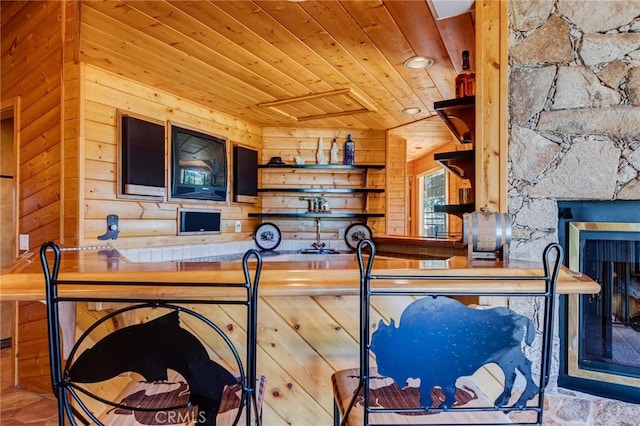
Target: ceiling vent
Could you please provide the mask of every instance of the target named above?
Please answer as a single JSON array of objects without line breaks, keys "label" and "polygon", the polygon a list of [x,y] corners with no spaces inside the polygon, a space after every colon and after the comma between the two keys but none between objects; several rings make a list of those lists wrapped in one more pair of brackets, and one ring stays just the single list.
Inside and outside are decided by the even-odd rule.
[{"label": "ceiling vent", "polygon": [[296,97],[282,99],[274,101],[260,103],[258,106],[272,109],[272,110],[299,122],[316,119],[329,118],[371,112],[375,112],[375,108],[365,99],[361,96],[357,94],[349,88],[326,92],[309,94]]}]

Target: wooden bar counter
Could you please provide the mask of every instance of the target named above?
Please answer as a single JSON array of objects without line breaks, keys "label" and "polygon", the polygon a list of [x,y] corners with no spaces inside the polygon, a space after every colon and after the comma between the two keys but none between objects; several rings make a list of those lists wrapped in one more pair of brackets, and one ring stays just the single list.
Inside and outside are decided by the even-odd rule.
[{"label": "wooden bar counter", "polygon": [[[258,371],[267,377],[264,422],[271,426],[332,424],[332,397],[331,374],[337,370],[358,366],[359,307],[359,272],[355,254],[320,254],[300,255],[286,254],[277,256],[265,256],[259,286]],[[241,261],[192,262],[188,261],[140,263],[130,262],[114,249],[100,250],[72,250],[63,252],[60,278],[68,279],[109,281],[115,283],[98,292],[94,286],[89,290],[80,286],[72,290],[76,295],[88,292],[94,297],[119,295],[134,296],[142,292],[160,298],[170,298],[178,294],[195,298],[207,298],[215,295],[211,288],[150,286],[143,289],[122,285],[130,280],[150,282],[203,283],[212,280],[234,282],[242,280]],[[18,325],[15,340],[20,355],[17,369],[20,386],[48,391],[49,372],[46,351],[41,348],[46,342],[46,331],[43,305],[38,301],[44,299],[44,278],[37,252],[24,256],[0,276],[0,300],[20,301],[22,318],[37,319],[24,326]],[[528,276],[542,274],[541,264],[511,261],[507,264],[490,261],[478,261],[468,265],[466,257],[453,257],[446,260],[419,260],[377,256],[374,270],[401,275],[412,275],[419,271],[436,276],[451,275],[486,275]],[[505,291],[530,291],[534,282],[511,280],[498,285],[476,280],[456,285],[435,279],[427,285],[433,290],[457,292],[490,293]],[[599,292],[599,285],[584,276],[563,268],[558,285],[559,294]],[[232,308],[218,308],[205,314],[234,323],[241,323],[242,316]],[[399,318],[401,307],[395,306],[376,306],[376,311],[384,318]],[[406,287],[412,285],[407,279],[385,285]],[[244,329],[239,326],[233,329],[240,341],[244,335]],[[81,324],[83,311],[77,306],[77,323]],[[25,334],[37,335],[32,341],[27,341]]]},{"label": "wooden bar counter", "polygon": [[[231,282],[242,281],[241,261],[178,261],[134,263],[121,256],[116,249],[104,250],[72,250],[63,252],[60,278],[67,280],[82,280],[113,281],[114,287],[105,287],[102,293],[95,293],[95,288],[90,289],[95,296],[110,295],[123,289],[116,283],[131,281],[182,283],[204,283],[214,280]],[[357,295],[359,291],[359,272],[355,254],[285,254],[277,256],[264,257],[263,269],[259,287],[261,296],[284,296]],[[541,264],[521,261],[502,262],[478,259],[470,264],[464,256],[455,256],[445,260],[424,260],[377,256],[373,269],[399,275],[422,274],[438,276],[445,275],[482,275],[527,276],[543,274]],[[40,300],[44,298],[44,279],[38,253],[28,253],[10,267],[3,269],[0,282],[0,301],[17,301]],[[471,292],[529,291],[538,288],[539,283],[512,281],[488,284],[477,280],[451,287],[451,283],[436,279],[428,284],[429,289],[464,293]],[[558,294],[595,293],[599,291],[599,285],[583,275],[563,268],[559,277]],[[146,295],[154,291],[158,297],[171,297],[171,291],[178,291],[184,294],[185,289],[144,289]],[[194,297],[207,297],[212,289],[203,290],[196,287],[186,290],[192,292]],[[134,296],[138,290],[128,286],[127,293]],[[74,291],[81,293],[86,290],[80,286]]]},{"label": "wooden bar counter", "polygon": [[378,253],[391,253],[395,255],[405,255],[406,257],[447,258],[455,256],[467,256],[467,247],[459,238],[449,237],[398,236],[392,236],[384,235],[382,236],[375,236],[373,239]]}]

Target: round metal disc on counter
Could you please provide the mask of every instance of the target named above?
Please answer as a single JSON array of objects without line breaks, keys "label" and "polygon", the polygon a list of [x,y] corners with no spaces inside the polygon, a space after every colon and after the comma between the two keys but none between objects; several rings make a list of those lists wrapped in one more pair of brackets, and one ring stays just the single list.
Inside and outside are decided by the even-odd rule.
[{"label": "round metal disc on counter", "polygon": [[354,223],[349,226],[346,230],[344,239],[346,244],[351,250],[355,250],[357,247],[359,242],[364,239],[372,239],[372,231],[366,224],[362,223]]},{"label": "round metal disc on counter", "polygon": [[267,250],[265,251],[273,250],[278,247],[282,239],[282,235],[280,230],[275,224],[268,222],[264,222],[257,227],[254,232],[254,240],[257,246],[262,250]]}]

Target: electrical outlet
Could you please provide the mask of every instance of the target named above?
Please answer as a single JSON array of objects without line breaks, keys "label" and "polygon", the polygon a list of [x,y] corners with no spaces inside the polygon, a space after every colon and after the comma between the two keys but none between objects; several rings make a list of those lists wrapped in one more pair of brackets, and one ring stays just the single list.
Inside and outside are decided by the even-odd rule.
[{"label": "electrical outlet", "polygon": [[235,223],[235,232],[237,233],[241,232],[242,228],[241,222],[238,219]]},{"label": "electrical outlet", "polygon": [[27,234],[20,234],[19,237],[19,250],[29,250],[29,235]]},{"label": "electrical outlet", "polygon": [[344,229],[339,229],[339,239],[342,240],[345,238],[345,234],[346,230]]}]

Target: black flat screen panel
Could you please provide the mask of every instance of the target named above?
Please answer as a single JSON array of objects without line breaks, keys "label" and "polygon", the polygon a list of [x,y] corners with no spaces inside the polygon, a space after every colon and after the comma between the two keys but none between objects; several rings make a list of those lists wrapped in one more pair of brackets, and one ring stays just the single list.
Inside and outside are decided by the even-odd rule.
[{"label": "black flat screen panel", "polygon": [[182,210],[180,213],[180,233],[205,232],[220,232],[221,214],[219,211],[196,211]]},{"label": "black flat screen panel", "polygon": [[122,150],[122,193],[127,194],[150,195],[163,195],[165,186],[165,125],[150,122],[130,116],[123,116],[121,125],[122,133],[121,138]]},{"label": "black flat screen panel", "polygon": [[233,151],[234,156],[233,175],[234,201],[239,202],[245,202],[254,203],[257,201],[258,171],[258,154],[256,150],[251,149],[239,146],[234,146]]},{"label": "black flat screen panel", "polygon": [[193,130],[171,125],[172,161],[172,197],[217,201],[226,201],[228,173],[227,166],[227,145],[224,139]]}]

